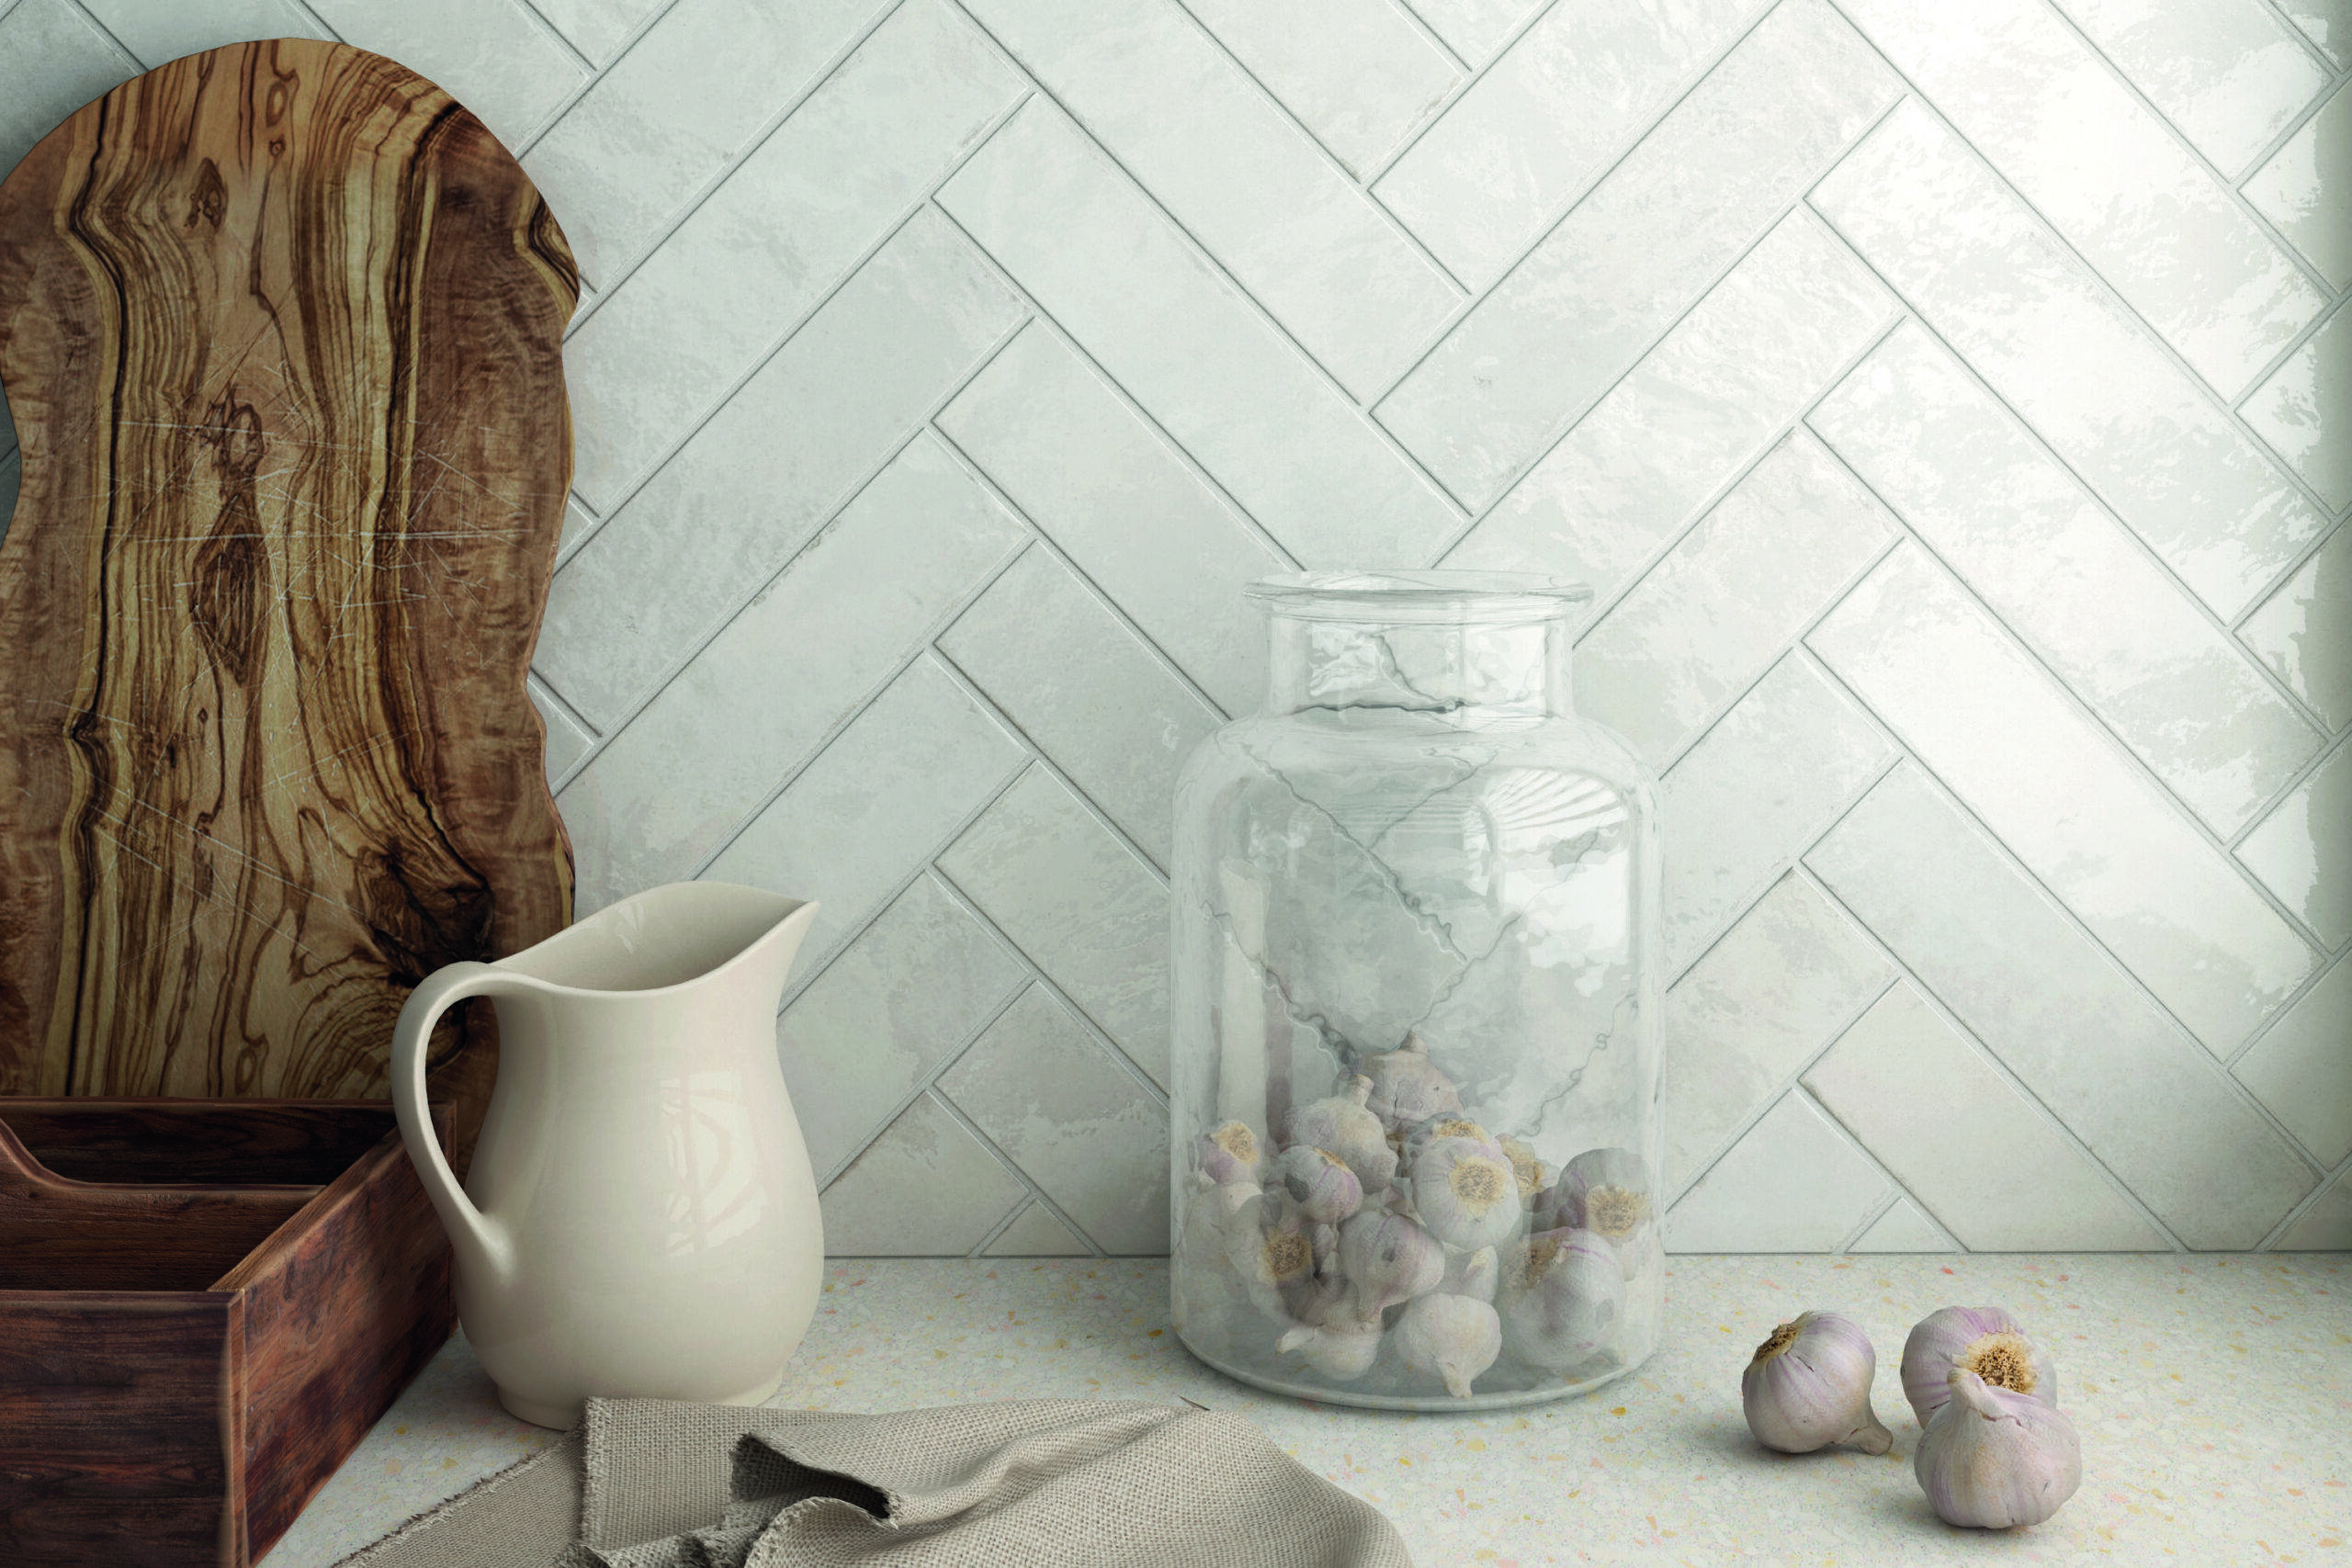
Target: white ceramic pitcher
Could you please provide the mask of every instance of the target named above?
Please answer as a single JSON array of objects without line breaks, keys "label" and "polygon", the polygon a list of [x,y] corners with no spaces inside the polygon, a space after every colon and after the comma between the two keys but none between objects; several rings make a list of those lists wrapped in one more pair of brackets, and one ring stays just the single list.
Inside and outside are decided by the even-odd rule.
[{"label": "white ceramic pitcher", "polygon": [[[772,1394],[813,1315],[822,1271],[821,1218],[810,1164],[777,1061],[775,1020],[786,976],[818,906],[748,887],[698,881],[657,887],[603,909],[526,952],[490,964],[462,963],[437,971],[414,990],[396,1024],[391,1078],[400,1128],[423,1184],[452,1238],[461,1325],[510,1413],[543,1427],[570,1427],[589,1394],[752,1404]],[[426,1042],[443,1011],[471,995],[493,998],[501,1035],[498,1073],[466,1185],[460,1189],[424,1113]]]}]

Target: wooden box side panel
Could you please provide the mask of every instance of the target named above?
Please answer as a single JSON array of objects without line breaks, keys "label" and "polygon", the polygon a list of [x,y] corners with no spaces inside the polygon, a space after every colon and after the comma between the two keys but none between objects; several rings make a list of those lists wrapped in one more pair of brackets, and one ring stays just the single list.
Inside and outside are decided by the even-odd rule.
[{"label": "wooden box side panel", "polygon": [[451,1249],[396,1133],[388,1136],[218,1287],[237,1292],[243,1304],[242,1373],[245,1493],[242,1564],[264,1554],[453,1330],[455,1320]]},{"label": "wooden box side panel", "polygon": [[240,1506],[244,1481],[234,1392],[241,1380],[241,1303],[227,1293],[0,1292],[0,1564],[105,1563],[114,1568],[183,1568],[227,1561],[244,1530]]}]

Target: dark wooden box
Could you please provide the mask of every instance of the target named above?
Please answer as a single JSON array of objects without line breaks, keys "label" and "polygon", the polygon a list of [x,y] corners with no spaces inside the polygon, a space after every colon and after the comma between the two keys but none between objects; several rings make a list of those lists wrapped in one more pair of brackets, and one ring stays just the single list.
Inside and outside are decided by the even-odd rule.
[{"label": "dark wooden box", "polygon": [[0,1564],[244,1567],[266,1552],[451,1331],[455,1320],[448,1242],[416,1181],[387,1104],[345,1101],[0,1098]]}]

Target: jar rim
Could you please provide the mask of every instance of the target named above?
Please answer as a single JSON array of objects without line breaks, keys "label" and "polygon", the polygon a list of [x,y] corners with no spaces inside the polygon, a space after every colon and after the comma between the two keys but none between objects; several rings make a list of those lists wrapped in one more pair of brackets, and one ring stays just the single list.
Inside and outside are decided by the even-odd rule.
[{"label": "jar rim", "polygon": [[1419,571],[1333,571],[1286,573],[1256,580],[1245,590],[1248,598],[1270,614],[1294,619],[1400,623],[1510,625],[1562,619],[1594,597],[1590,587],[1575,580],[1533,573],[1435,570]]}]

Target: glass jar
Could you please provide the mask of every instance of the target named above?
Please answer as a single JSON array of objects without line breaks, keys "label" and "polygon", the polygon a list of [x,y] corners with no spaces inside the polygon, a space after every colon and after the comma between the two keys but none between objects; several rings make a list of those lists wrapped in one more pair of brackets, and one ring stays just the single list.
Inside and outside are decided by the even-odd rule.
[{"label": "glass jar", "polygon": [[1220,728],[1190,756],[1179,784],[1174,855],[1172,1311],[1179,1336],[1196,1357],[1246,1383],[1321,1401],[1414,1410],[1502,1407],[1586,1391],[1634,1369],[1656,1348],[1664,1292],[1658,1187],[1659,872],[1655,777],[1622,740],[1571,711],[1568,657],[1582,586],[1508,573],[1292,575],[1250,587],[1272,626],[1266,709]]}]

